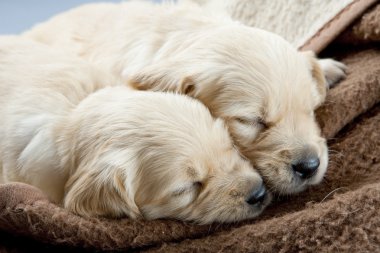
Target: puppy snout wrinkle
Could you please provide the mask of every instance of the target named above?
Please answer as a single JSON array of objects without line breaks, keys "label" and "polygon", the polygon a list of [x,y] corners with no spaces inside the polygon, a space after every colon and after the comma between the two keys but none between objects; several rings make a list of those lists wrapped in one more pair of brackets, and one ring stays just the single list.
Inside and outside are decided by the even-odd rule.
[{"label": "puppy snout wrinkle", "polygon": [[312,176],[316,174],[317,171],[320,164],[320,161],[317,155],[309,155],[302,159],[298,162],[297,163],[292,165],[293,170],[303,179],[307,179],[312,177]]},{"label": "puppy snout wrinkle", "polygon": [[246,201],[249,205],[262,204],[266,198],[267,196],[267,192],[265,187],[263,183],[258,189],[256,188],[252,191],[249,197]]}]

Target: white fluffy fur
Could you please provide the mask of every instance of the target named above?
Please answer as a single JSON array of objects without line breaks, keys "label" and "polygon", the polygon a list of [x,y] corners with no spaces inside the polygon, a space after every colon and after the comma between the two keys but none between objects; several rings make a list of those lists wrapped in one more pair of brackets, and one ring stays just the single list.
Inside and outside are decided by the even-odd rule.
[{"label": "white fluffy fur", "polygon": [[[119,4],[92,4],[83,6],[57,16],[27,32],[25,36],[52,46],[75,54],[120,77],[124,76],[133,87],[143,90],[173,91],[187,94],[200,100],[210,109],[212,114],[224,119],[236,143],[242,151],[254,164],[274,191],[287,194],[303,190],[308,185],[320,182],[327,168],[327,147],[314,118],[313,111],[324,101],[326,93],[326,72],[328,80],[335,80],[345,76],[337,62],[322,62],[323,69],[312,53],[300,53],[287,42],[277,35],[243,25],[222,14],[211,13],[193,4],[157,5],[141,2],[129,2]],[[292,169],[292,165],[303,158],[304,150],[312,150],[320,159],[320,167],[314,177],[302,181]]]},{"label": "white fluffy fur", "polygon": [[31,184],[43,190],[50,198],[76,213],[86,216],[101,216],[118,217],[127,215],[132,218],[173,218],[203,223],[236,221],[257,216],[269,202],[269,195],[262,201],[250,206],[246,200],[263,185],[261,177],[234,147],[223,120],[213,118],[207,108],[199,102],[186,96],[168,93],[135,91],[120,85],[115,87],[116,81],[112,76],[80,60],[55,51],[41,44],[19,38],[1,37],[0,42],[0,160],[1,182],[19,181]]}]

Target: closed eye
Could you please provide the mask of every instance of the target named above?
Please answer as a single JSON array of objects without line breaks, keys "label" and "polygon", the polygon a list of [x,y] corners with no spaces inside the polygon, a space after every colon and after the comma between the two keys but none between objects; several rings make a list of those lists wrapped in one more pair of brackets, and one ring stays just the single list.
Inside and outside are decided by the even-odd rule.
[{"label": "closed eye", "polygon": [[188,192],[191,191],[191,188],[189,187],[184,188],[186,187],[182,188],[180,188],[176,190],[172,193],[172,196],[177,197],[183,195]]},{"label": "closed eye", "polygon": [[198,193],[201,189],[203,186],[204,185],[200,182],[194,182],[192,185],[183,187],[176,190],[172,193],[172,196],[177,197],[184,195],[188,193],[196,191]]},{"label": "closed eye", "polygon": [[249,125],[256,127],[260,127],[265,129],[268,128],[268,124],[260,117],[248,118],[243,117],[239,117],[235,118],[237,122],[238,122],[242,124]]}]

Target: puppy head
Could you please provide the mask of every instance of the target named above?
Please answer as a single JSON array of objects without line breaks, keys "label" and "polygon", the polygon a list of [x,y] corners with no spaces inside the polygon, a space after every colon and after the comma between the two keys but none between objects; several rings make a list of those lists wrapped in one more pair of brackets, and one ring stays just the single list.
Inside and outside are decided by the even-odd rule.
[{"label": "puppy head", "polygon": [[261,178],[247,160],[243,159],[235,148],[223,121],[219,119],[215,120],[204,105],[188,97],[168,93],[138,92],[125,92],[126,88],[118,87],[104,90],[93,95],[80,105],[71,116],[70,127],[66,127],[66,135],[72,136],[70,145],[61,144],[68,147],[76,147],[67,157],[71,157],[73,172],[66,186],[65,206],[77,213],[88,216],[118,216],[127,215],[133,218],[142,217],[147,219],[170,218],[206,223],[217,221],[224,222],[236,221],[257,216],[270,201],[270,197],[266,192]]},{"label": "puppy head", "polygon": [[314,117],[314,110],[324,101],[326,94],[326,81],[319,64],[312,53],[300,53],[284,40],[276,35],[256,29],[236,25],[226,27],[206,34],[191,45],[189,50],[173,58],[151,66],[134,75],[129,75],[129,83],[137,89],[150,90],[170,90],[187,94],[201,100],[210,110],[213,115],[224,119],[235,142],[243,154],[248,157],[274,191],[285,194],[301,191],[308,185],[318,183],[322,178],[327,168],[327,148]]},{"label": "puppy head", "polygon": [[[270,70],[260,82],[251,82],[253,87],[250,91],[246,90],[242,93],[236,93],[231,96],[243,98],[239,101],[244,101],[241,105],[231,104],[223,109],[223,116],[227,121],[232,135],[240,147],[242,152],[248,157],[259,171],[271,189],[280,194],[288,194],[302,191],[309,185],[317,184],[322,180],[327,168],[328,158],[326,142],[321,136],[320,130],[315,120],[314,111],[325,99],[327,86],[324,76],[318,63],[311,52],[301,53],[290,50],[281,56],[280,52],[275,62],[266,65]],[[246,94],[250,94],[252,103]],[[267,60],[262,58],[261,63]],[[219,104],[225,104],[221,100]],[[259,88],[254,84],[259,84]]]},{"label": "puppy head", "polygon": [[[182,140],[177,140],[169,146],[143,152],[144,160],[135,182],[136,191],[135,198],[136,203],[145,218],[152,219],[166,217],[194,221],[198,223],[225,222],[237,221],[257,216],[270,201],[260,176],[253,169],[249,162],[241,158],[238,152],[233,146],[227,135],[227,131],[221,121],[217,120],[209,131],[200,133],[194,142],[186,141],[186,147],[177,144]],[[170,138],[169,134],[164,139]]]}]

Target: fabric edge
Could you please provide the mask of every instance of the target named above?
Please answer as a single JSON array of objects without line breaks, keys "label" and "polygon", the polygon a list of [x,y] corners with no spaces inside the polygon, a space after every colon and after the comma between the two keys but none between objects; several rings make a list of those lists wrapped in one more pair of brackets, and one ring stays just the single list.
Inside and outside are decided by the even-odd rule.
[{"label": "fabric edge", "polygon": [[356,0],[347,6],[332,19],[325,24],[317,33],[308,40],[303,45],[299,47],[299,50],[304,51],[311,50],[318,54],[325,48],[357,18],[373,4],[377,2],[377,0]]}]

